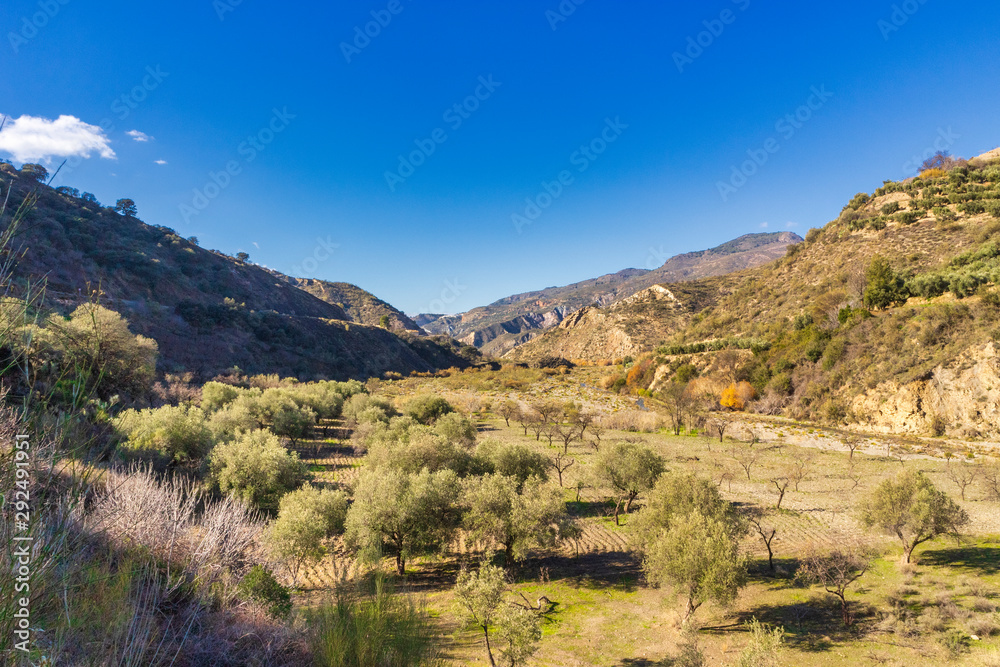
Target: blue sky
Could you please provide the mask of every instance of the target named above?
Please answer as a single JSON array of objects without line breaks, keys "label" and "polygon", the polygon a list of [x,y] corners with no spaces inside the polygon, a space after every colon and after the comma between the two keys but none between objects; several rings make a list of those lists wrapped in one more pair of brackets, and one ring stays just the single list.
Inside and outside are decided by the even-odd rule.
[{"label": "blue sky", "polygon": [[[693,3],[516,0],[460,3],[411,0],[279,4],[248,0],[185,0],[155,6],[116,0],[7,0],[0,9],[0,112],[24,123],[0,142],[0,155],[21,162],[31,150],[54,166],[67,154],[88,155],[56,182],[93,192],[105,204],[124,196],[136,199],[141,219],[198,237],[203,247],[249,252],[254,261],[286,272],[358,284],[408,312],[465,310],[517,292],[568,283],[628,267],[651,268],[674,254],[708,247],[748,232],[792,229],[801,233],[834,218],[851,195],[912,174],[912,158],[941,145],[966,157],[1000,146],[1000,5],[983,1],[785,3],[733,0]],[[753,175],[733,178],[734,166]]]}]

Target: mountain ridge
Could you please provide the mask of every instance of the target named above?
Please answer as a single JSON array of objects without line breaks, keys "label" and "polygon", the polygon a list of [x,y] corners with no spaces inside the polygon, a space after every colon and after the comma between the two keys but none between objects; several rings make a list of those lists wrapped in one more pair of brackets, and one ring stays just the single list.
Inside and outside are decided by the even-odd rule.
[{"label": "mountain ridge", "polygon": [[654,270],[630,268],[563,286],[514,294],[458,315],[439,315],[419,314],[411,318],[429,333],[450,335],[493,356],[502,356],[514,348],[531,340],[541,332],[557,326],[569,314],[586,306],[606,307],[659,283],[683,281],[724,274],[769,262],[783,255],[788,246],[804,240],[792,231],[747,234],[712,248],[681,254],[670,258]]}]

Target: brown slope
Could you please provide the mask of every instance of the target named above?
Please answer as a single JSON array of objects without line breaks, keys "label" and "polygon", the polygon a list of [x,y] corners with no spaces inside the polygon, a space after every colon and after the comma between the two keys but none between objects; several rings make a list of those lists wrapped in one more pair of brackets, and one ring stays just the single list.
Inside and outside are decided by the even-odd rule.
[{"label": "brown slope", "polygon": [[16,208],[31,190],[37,190],[38,201],[15,238],[15,251],[21,255],[15,278],[24,282],[46,280],[49,305],[65,312],[91,297],[127,316],[133,330],[157,340],[160,348],[160,372],[192,371],[206,378],[236,365],[247,372],[332,378],[363,377],[394,371],[405,373],[468,364],[449,343],[419,342],[375,327],[354,324],[346,311],[296,288],[283,276],[214,251],[205,250],[166,227],[153,226],[35,182],[6,163],[0,172],[0,186],[5,196],[10,188],[9,207]]}]

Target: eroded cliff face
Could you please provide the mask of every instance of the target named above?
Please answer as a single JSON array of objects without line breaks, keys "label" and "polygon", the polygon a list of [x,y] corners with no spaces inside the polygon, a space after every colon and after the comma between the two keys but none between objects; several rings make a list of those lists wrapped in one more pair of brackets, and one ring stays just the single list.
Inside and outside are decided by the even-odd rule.
[{"label": "eroded cliff face", "polygon": [[[505,357],[517,360],[528,360],[544,356],[558,356],[569,359],[600,360],[636,356],[651,349],[648,341],[663,337],[669,331],[673,331],[685,321],[682,305],[669,289],[659,284],[622,300],[607,309],[586,307],[569,314],[555,327],[509,352]],[[657,306],[660,317],[650,318],[646,308],[651,305]]]},{"label": "eroded cliff face", "polygon": [[893,382],[887,382],[854,399],[852,407],[857,420],[863,426],[882,433],[930,434],[935,417],[940,417],[949,436],[967,438],[1000,438],[1000,355],[994,343],[990,342],[970,349],[952,362],[935,368],[928,379],[909,383],[901,386]]}]

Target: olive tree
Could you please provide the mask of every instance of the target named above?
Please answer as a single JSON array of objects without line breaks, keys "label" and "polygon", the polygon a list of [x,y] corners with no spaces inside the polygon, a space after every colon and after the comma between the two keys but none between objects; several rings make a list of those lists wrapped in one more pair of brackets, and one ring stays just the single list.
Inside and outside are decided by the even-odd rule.
[{"label": "olive tree", "polygon": [[200,408],[183,405],[139,410],[129,409],[120,414],[115,421],[116,429],[127,438],[122,446],[126,451],[143,458],[153,457],[167,463],[182,463],[196,460],[208,453],[212,445],[212,433],[207,424],[204,413]]},{"label": "olive tree", "polygon": [[537,644],[541,638],[540,618],[534,613],[505,601],[507,586],[505,574],[502,569],[484,562],[477,571],[464,570],[459,574],[454,591],[457,604],[470,622],[474,623],[483,633],[489,664],[493,667],[497,667],[497,655],[504,667],[516,667],[524,664],[537,650]]},{"label": "olive tree", "polygon": [[665,470],[664,459],[648,448],[637,443],[618,443],[600,452],[594,465],[595,481],[599,484],[612,489],[616,495],[615,522],[619,525],[619,514],[623,502],[625,514],[629,513],[633,503],[640,493],[651,490]]},{"label": "olive tree", "polygon": [[268,431],[258,430],[240,434],[231,442],[217,445],[211,454],[209,462],[210,475],[213,482],[222,493],[236,495],[249,504],[266,511],[276,510],[282,496],[298,487],[306,478],[306,468],[297,455],[283,447],[278,437]]},{"label": "olive tree", "polygon": [[421,423],[427,425],[432,425],[439,419],[446,414],[454,412],[454,409],[448,401],[441,397],[432,395],[423,395],[413,399],[405,406],[405,413]]},{"label": "olive tree", "polygon": [[923,473],[906,469],[893,479],[884,480],[872,491],[861,505],[858,515],[861,522],[867,527],[875,527],[897,537],[903,546],[903,559],[909,564],[915,547],[942,534],[957,533],[961,527],[969,522],[969,515],[945,493],[937,489]]},{"label": "olive tree", "polygon": [[730,604],[746,581],[746,568],[744,556],[740,553],[738,540],[734,537],[731,528],[725,521],[694,511],[674,517],[668,529],[649,539],[644,552],[643,568],[649,581],[655,585],[673,585],[685,602],[681,623],[686,626],[698,608],[708,600],[720,604]]},{"label": "olive tree", "polygon": [[477,465],[484,473],[495,473],[516,479],[518,492],[522,488],[525,482],[532,477],[536,477],[546,482],[548,478],[547,471],[549,464],[548,458],[524,445],[516,444],[511,445],[492,439],[486,439],[477,446],[475,454]]},{"label": "olive tree", "polygon": [[154,377],[158,347],[154,340],[131,333],[126,320],[120,314],[96,304],[87,303],[76,308],[67,319],[53,316],[40,333],[40,343],[57,359],[57,363],[64,373],[70,372],[85,381],[89,389],[104,400],[116,394],[127,394],[131,396],[143,396],[149,391]]},{"label": "olive tree", "polygon": [[463,485],[463,526],[473,539],[496,543],[504,548],[506,563],[524,559],[532,548],[553,547],[559,538],[575,533],[573,523],[566,511],[562,490],[545,484],[538,477],[531,477],[520,490],[516,479],[496,474],[467,479]]},{"label": "olive tree", "polygon": [[323,540],[343,531],[347,510],[347,497],[343,492],[317,488],[307,485],[295,491],[290,492],[281,499],[277,517],[270,526],[267,535],[267,540],[272,556],[284,564],[288,570],[294,586],[303,566],[311,562],[318,562],[327,554]]},{"label": "olive tree", "polygon": [[459,479],[453,471],[443,470],[432,473],[426,470],[413,474],[385,468],[369,468],[362,473],[355,489],[354,501],[347,515],[346,538],[348,546],[372,560],[379,558],[386,551],[395,557],[397,574],[404,575],[406,561],[412,556],[436,551],[453,537],[460,520],[458,501],[460,494]]}]

